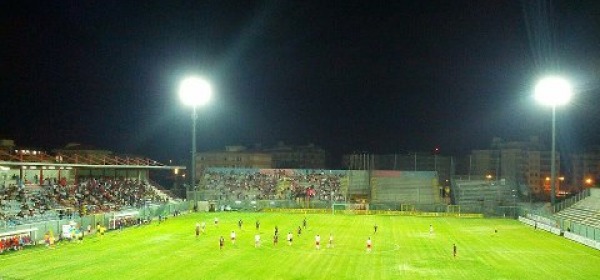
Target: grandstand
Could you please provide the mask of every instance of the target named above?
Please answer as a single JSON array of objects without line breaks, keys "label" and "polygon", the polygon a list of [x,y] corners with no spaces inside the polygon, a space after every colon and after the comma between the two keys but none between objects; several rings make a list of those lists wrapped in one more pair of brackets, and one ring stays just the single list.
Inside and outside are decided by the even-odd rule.
[{"label": "grandstand", "polygon": [[132,208],[146,207],[147,203],[164,203],[170,200],[167,194],[161,192],[149,181],[149,170],[162,170],[185,169],[181,166],[168,166],[156,161],[145,158],[88,152],[84,154],[68,153],[49,154],[42,152],[32,152],[28,150],[1,150],[0,155],[1,178],[0,185],[0,229],[9,229],[17,226],[67,218],[81,217],[92,214],[105,213]]},{"label": "grandstand", "polygon": [[482,179],[473,179],[463,180],[459,178],[456,178],[451,182],[452,186],[452,194],[455,204],[460,205],[463,212],[486,213],[492,214],[498,212],[497,207],[508,206],[514,206],[518,199],[518,195],[517,188],[513,185],[504,181],[494,181]]},{"label": "grandstand", "polygon": [[344,201],[346,197],[342,196],[342,187],[344,180],[345,172],[332,170],[325,171],[321,170],[264,169],[207,168],[200,180],[201,189],[198,196],[202,200],[293,200],[297,198],[309,197],[314,200],[327,201]]},{"label": "grandstand", "polygon": [[344,188],[343,189],[346,193],[347,197],[349,201],[357,201],[369,198],[371,194],[370,191],[370,186],[371,182],[370,177],[370,172],[365,170],[348,170],[343,184]]},{"label": "grandstand", "polygon": [[12,185],[5,187],[0,187],[0,220],[4,220],[7,226],[12,226],[50,220],[83,216],[89,214],[101,213],[111,211],[117,211],[129,208],[139,208],[144,206],[146,202],[165,202],[169,199],[162,197],[156,192],[154,187],[146,183],[132,180],[98,179],[82,180],[76,184],[63,186],[59,185],[26,185],[22,186]]},{"label": "grandstand", "polygon": [[566,224],[565,227],[572,228],[574,224],[578,224],[595,228],[600,230],[600,189],[591,189],[590,196],[586,198],[559,212],[555,213],[555,218],[563,220]]},{"label": "grandstand", "polygon": [[418,205],[423,204],[432,204],[439,203],[439,199],[437,181],[437,176],[436,172],[428,171],[373,171],[372,180],[372,189],[371,203],[392,203]]},{"label": "grandstand", "polygon": [[[371,204],[371,209],[400,210],[401,205],[411,205],[413,208],[418,205],[440,205],[436,172],[393,171],[337,170],[279,169],[207,168],[201,178],[201,187],[198,196],[198,200],[217,201],[229,205],[247,205],[246,201],[254,201],[260,205],[260,201],[270,201],[271,205],[275,204],[287,208],[329,208],[332,204],[347,203],[361,204],[364,208]],[[193,192],[189,192],[187,198],[193,197]]]}]

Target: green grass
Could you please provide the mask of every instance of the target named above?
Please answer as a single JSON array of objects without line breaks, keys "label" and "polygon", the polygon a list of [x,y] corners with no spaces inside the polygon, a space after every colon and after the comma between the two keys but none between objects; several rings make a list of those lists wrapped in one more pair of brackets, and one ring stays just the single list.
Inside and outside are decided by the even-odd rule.
[{"label": "green grass", "polygon": [[[295,231],[305,216],[297,214],[261,213],[233,213],[192,214],[170,219],[164,223],[128,228],[121,232],[110,232],[102,238],[88,237],[82,244],[63,243],[50,250],[42,246],[0,255],[0,279],[312,279],[596,279],[600,273],[600,252],[557,236],[525,226],[514,220],[491,219],[426,218],[420,217],[307,214],[308,227],[299,238]],[[255,220],[261,221],[262,247],[254,248]],[[195,223],[199,221],[207,221],[207,232],[198,238],[194,236]],[[275,225],[279,226],[281,237],[277,246],[273,246],[272,239]],[[329,232],[334,234],[336,248],[326,248]],[[315,250],[314,237],[320,233],[323,243],[321,250]],[[294,232],[294,244],[288,247],[285,236],[289,230]],[[238,239],[234,247],[229,240],[229,234],[233,229],[237,232]],[[372,253],[366,253],[366,240],[370,236],[374,244]],[[225,248],[219,251],[218,238],[222,235],[226,240]],[[459,256],[452,258],[452,246],[456,242]],[[244,219],[244,228],[239,230],[237,224],[238,219]],[[219,217],[220,223],[217,228],[213,223],[214,217]],[[375,235],[372,226],[376,223],[380,228]],[[429,224],[434,225],[434,234],[429,234]]]}]

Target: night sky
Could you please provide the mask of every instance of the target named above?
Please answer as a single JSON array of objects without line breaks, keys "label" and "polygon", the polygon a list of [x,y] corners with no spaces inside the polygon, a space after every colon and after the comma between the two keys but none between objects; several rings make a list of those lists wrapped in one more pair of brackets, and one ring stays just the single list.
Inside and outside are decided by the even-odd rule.
[{"label": "night sky", "polygon": [[0,5],[0,139],[14,139],[20,147],[51,149],[78,142],[121,153],[138,154],[162,161],[187,158],[191,145],[191,108],[182,105],[177,94],[178,82],[188,74],[198,74],[211,81],[215,94],[208,105],[199,109],[198,150],[218,149],[226,145],[262,143],[267,146],[282,141],[291,144],[315,143],[336,156],[355,151],[378,153],[399,153],[428,150],[439,145],[442,154],[455,155],[488,147],[493,136],[514,140],[526,140],[531,135],[538,135],[548,144],[550,140],[551,110],[536,103],[532,97],[535,80],[547,73],[561,73],[573,83],[576,95],[569,105],[558,109],[558,147],[565,152],[600,143],[600,96],[600,1],[344,1],[3,1]]}]

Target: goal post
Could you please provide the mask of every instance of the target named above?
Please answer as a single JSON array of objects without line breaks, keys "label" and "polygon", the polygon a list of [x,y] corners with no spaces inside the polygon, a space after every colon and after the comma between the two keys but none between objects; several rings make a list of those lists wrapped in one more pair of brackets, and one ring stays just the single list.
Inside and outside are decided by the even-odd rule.
[{"label": "goal post", "polygon": [[405,212],[414,212],[415,210],[415,206],[412,204],[401,204],[400,207],[400,211]]},{"label": "goal post", "polygon": [[335,212],[340,213],[340,211],[345,211],[347,208],[347,204],[332,204],[331,209],[332,207],[332,214],[334,215],[337,213]]},{"label": "goal post", "polygon": [[359,211],[360,211],[364,212],[369,210],[369,205],[365,203],[335,203],[331,205],[332,209],[332,214],[355,214]]},{"label": "goal post", "polygon": [[460,216],[460,205],[447,205],[447,213],[451,215],[455,215]]}]

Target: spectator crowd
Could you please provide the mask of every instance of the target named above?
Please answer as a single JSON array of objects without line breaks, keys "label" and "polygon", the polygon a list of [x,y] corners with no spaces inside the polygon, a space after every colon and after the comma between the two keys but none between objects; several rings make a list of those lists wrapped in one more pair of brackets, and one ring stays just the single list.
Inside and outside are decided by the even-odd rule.
[{"label": "spectator crowd", "polygon": [[77,214],[81,216],[89,214],[111,211],[118,211],[124,208],[135,208],[143,206],[147,202],[163,202],[167,201],[157,194],[155,189],[147,182],[129,179],[101,178],[81,178],[76,184],[68,185],[64,181],[46,180],[40,185],[10,184],[6,186],[0,185],[0,220],[12,224],[18,224],[20,220],[42,217],[54,216],[60,218]]},{"label": "spectator crowd", "polygon": [[204,193],[217,199],[222,200],[293,200],[303,198],[307,198],[325,201],[344,201],[345,199],[342,189],[342,181],[345,175],[316,170],[311,171],[301,170],[262,170],[258,171],[236,170],[231,170],[227,171],[209,171],[205,172],[202,184]]}]

